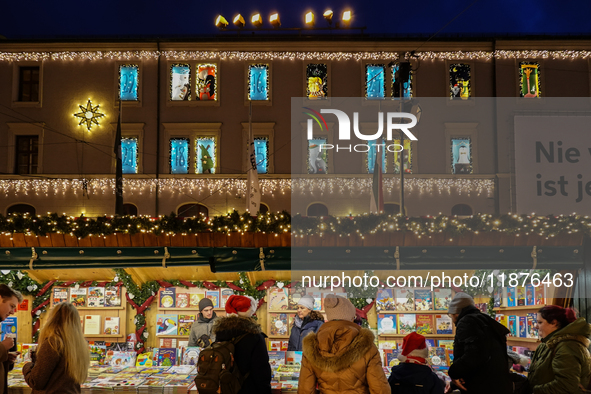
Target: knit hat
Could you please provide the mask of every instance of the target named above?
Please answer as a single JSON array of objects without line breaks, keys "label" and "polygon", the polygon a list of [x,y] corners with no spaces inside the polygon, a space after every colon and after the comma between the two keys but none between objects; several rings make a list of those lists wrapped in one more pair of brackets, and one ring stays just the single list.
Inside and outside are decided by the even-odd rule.
[{"label": "knit hat", "polygon": [[198,306],[199,304],[199,312],[202,312],[204,308],[211,307],[213,308],[213,303],[211,299],[207,298],[204,298],[200,300]]},{"label": "knit hat", "polygon": [[325,297],[324,302],[325,310],[327,317],[328,321],[337,320],[343,320],[352,322],[355,318],[356,310],[352,303],[347,299],[343,297],[330,294]]},{"label": "knit hat", "polygon": [[463,292],[459,292],[455,294],[455,295],[450,304],[448,308],[448,314],[457,314],[461,313],[462,309],[468,306],[474,306],[475,304],[473,298],[469,295]]},{"label": "knit hat", "polygon": [[313,310],[314,306],[314,299],[312,296],[308,295],[305,295],[301,297],[297,304],[298,306],[300,305],[310,310]]},{"label": "knit hat", "polygon": [[246,317],[251,317],[256,312],[258,305],[257,301],[253,298],[249,296],[232,295],[228,299],[225,306],[225,310],[227,314],[235,314]]},{"label": "knit hat", "polygon": [[[427,345],[425,339],[425,337],[415,332],[412,332],[403,338],[402,351],[398,356],[398,360],[405,362],[412,362],[425,363],[428,357],[429,353]],[[417,358],[423,359],[418,361]]]}]

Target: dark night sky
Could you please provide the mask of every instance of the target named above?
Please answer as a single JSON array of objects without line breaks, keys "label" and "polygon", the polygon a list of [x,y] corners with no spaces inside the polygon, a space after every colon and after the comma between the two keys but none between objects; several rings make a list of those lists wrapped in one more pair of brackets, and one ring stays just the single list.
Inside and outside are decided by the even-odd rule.
[{"label": "dark night sky", "polygon": [[[325,0],[300,2],[272,1],[249,2],[236,0],[215,2],[202,2],[194,1],[174,2],[158,0],[132,1],[126,0],[76,1],[67,0],[52,2],[36,0],[26,2],[15,0],[8,0],[0,7],[2,18],[0,25],[0,34],[9,39],[73,37],[77,36],[126,37],[164,37],[218,34],[213,22],[217,14],[223,14],[229,21],[237,13],[241,13],[246,19],[255,12],[261,12],[265,21],[272,12],[279,11],[283,27],[303,27],[303,14],[309,10],[315,11],[318,18],[329,7],[339,14],[349,6],[354,12],[354,26],[367,26],[366,34],[427,34],[437,32],[474,1],[472,0],[420,0],[410,1],[390,0],[386,1],[366,0],[329,1]],[[518,34],[591,34],[591,0],[478,0],[464,13],[443,30],[442,34],[464,33],[493,35]],[[323,28],[327,24],[321,19],[316,25]]]}]

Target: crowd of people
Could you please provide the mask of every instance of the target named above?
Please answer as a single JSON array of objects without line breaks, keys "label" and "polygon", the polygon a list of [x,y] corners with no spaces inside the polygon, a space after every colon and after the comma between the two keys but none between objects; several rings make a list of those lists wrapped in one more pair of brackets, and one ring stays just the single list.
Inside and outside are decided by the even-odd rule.
[{"label": "crowd of people", "polygon": [[[298,389],[298,394],[441,394],[458,389],[462,394],[570,394],[584,392],[591,378],[591,357],[589,351],[591,327],[584,318],[577,318],[574,310],[557,306],[545,306],[538,311],[537,325],[541,342],[532,356],[528,378],[516,379],[510,369],[516,356],[507,350],[507,328],[476,308],[473,299],[467,293],[457,292],[450,304],[448,313],[456,327],[454,342],[454,360],[448,371],[451,382],[433,372],[428,362],[429,350],[424,336],[414,332],[404,337],[398,365],[391,368],[390,378],[386,378],[372,332],[356,323],[356,309],[347,298],[327,294],[324,304],[327,321],[313,309],[314,301],[309,295],[300,298],[289,341],[289,350],[303,350]],[[191,331],[189,344],[218,350],[231,342],[233,368],[239,388],[234,387],[239,394],[271,394],[271,371],[265,335],[253,316],[258,306],[257,301],[247,296],[233,295],[226,301],[226,316],[217,317],[210,300],[204,299],[199,305],[200,314]],[[53,306],[40,335],[38,350],[32,354],[32,361],[24,365],[23,374],[34,394],[75,394],[81,392],[80,386],[86,379],[90,362],[88,346],[84,338],[77,309],[70,303],[64,302]],[[12,369],[18,353],[13,351],[14,339],[7,336],[0,344],[0,394],[7,394],[7,372]],[[22,294],[0,283],[0,321],[12,315],[22,300]]]}]

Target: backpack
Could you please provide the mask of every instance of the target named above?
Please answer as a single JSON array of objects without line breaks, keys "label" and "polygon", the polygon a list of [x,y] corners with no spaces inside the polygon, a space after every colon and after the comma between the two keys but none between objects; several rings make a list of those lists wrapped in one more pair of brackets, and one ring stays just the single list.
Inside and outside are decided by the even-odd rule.
[{"label": "backpack", "polygon": [[244,381],[249,375],[243,377],[234,361],[235,345],[248,334],[243,334],[229,341],[215,342],[200,352],[199,359],[197,365],[197,375],[194,380],[197,388],[200,394],[238,394]]}]

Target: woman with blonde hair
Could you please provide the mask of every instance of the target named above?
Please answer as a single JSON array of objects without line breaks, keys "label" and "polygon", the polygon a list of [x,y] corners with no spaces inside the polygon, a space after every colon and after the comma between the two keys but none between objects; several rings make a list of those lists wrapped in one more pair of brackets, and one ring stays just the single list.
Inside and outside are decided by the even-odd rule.
[{"label": "woman with blonde hair", "polygon": [[32,354],[32,362],[25,364],[23,368],[23,373],[26,383],[33,389],[31,394],[77,394],[81,393],[81,384],[86,381],[90,361],[90,357],[88,345],[83,335],[82,328],[78,311],[71,303],[63,302],[54,306],[49,315],[47,321],[41,331],[36,352]]}]

